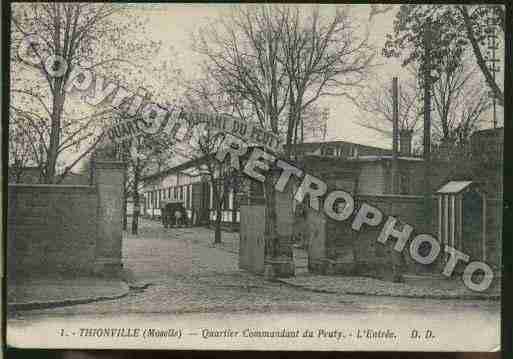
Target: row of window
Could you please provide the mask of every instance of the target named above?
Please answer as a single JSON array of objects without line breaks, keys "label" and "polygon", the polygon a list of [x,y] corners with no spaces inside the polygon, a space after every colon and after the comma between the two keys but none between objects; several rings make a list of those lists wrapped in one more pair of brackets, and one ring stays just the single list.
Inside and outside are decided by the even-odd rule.
[{"label": "row of window", "polygon": [[179,200],[183,201],[186,209],[190,209],[192,207],[191,203],[192,193],[192,185],[186,185],[164,188],[160,189],[146,192],[145,194],[146,208],[160,208],[161,201],[166,200]]},{"label": "row of window", "polygon": [[[188,185],[176,186],[149,191],[144,194],[146,207],[148,209],[161,207],[161,202],[165,200],[178,200],[183,201],[186,209],[192,209],[192,184]],[[223,193],[221,181],[217,181],[218,189],[219,193],[223,195],[223,202],[222,209],[229,210],[238,208],[237,196],[231,191],[225,191]],[[203,197],[202,206],[207,207],[210,209],[214,209],[214,203],[212,187],[212,183],[204,184],[207,185],[203,187]]]},{"label": "row of window", "polygon": [[[222,209],[227,210],[238,209],[239,205],[236,194],[231,190],[228,191],[226,190],[223,191],[223,184],[222,180],[216,180],[216,184],[218,187],[218,194],[222,196]],[[208,195],[208,208],[212,210],[215,209],[214,206],[213,186],[210,181],[207,188],[207,193],[204,194],[205,196]]]},{"label": "row of window", "polygon": [[335,156],[342,157],[340,156],[354,157],[358,156],[358,147],[354,145],[348,146],[347,147],[342,145],[343,146],[326,146],[322,148],[321,149],[321,155],[328,156]]}]

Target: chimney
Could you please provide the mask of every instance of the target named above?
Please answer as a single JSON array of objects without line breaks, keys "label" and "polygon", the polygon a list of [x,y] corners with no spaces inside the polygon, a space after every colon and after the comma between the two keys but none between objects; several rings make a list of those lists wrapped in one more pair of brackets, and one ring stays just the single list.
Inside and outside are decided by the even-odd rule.
[{"label": "chimney", "polygon": [[400,155],[403,156],[407,157],[411,156],[412,152],[411,148],[412,146],[412,130],[406,129],[402,129],[400,132]]}]

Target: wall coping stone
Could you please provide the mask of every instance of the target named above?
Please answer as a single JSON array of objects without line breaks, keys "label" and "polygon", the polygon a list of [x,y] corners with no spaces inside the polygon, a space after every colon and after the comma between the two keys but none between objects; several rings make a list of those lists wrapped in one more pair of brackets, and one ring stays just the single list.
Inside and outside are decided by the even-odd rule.
[{"label": "wall coping stone", "polygon": [[[416,200],[422,200],[425,198],[424,196],[414,195],[390,194],[357,194],[353,196],[355,199],[362,198],[368,198],[372,197],[373,198],[394,199]],[[431,195],[432,199],[436,199],[437,198],[435,195]]]},{"label": "wall coping stone", "polygon": [[[382,193],[380,194],[364,193],[360,193],[355,195],[355,197],[372,197],[383,198],[387,198],[416,199],[424,199],[424,196],[419,196],[411,194],[384,194]],[[431,197],[436,198],[436,195]]]},{"label": "wall coping stone", "polygon": [[10,192],[22,192],[26,191],[37,190],[41,192],[67,192],[71,191],[82,192],[95,192],[96,190],[95,186],[85,185],[68,185],[46,184],[8,184],[8,188]]},{"label": "wall coping stone", "polygon": [[104,169],[125,169],[126,165],[125,166],[125,162],[121,161],[98,160],[97,160],[95,160],[95,164],[93,165],[97,168]]}]

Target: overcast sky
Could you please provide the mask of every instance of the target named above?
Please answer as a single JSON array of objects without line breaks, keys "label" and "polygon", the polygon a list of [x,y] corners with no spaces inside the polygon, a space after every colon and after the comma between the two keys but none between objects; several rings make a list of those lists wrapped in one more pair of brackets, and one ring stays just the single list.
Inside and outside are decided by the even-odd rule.
[{"label": "overcast sky", "polygon": [[[174,48],[174,52],[169,52],[170,60],[185,71],[186,76],[194,76],[194,65],[200,60],[191,50],[191,33],[197,30],[211,19],[222,16],[229,9],[231,5],[219,4],[138,4],[134,5],[143,16],[149,19],[148,28],[149,32],[154,39],[163,41],[163,48]],[[391,146],[390,140],[385,139],[373,131],[364,128],[355,123],[359,113],[358,109],[346,98],[339,97],[335,98],[321,99],[318,103],[322,106],[327,106],[330,110],[330,117],[328,123],[328,140],[344,140],[372,145]],[[368,21],[370,8],[366,5],[351,5],[350,10],[355,22],[361,26],[370,26],[370,42],[378,47],[378,54],[385,40],[385,35],[392,32],[396,10],[373,17],[370,23]],[[382,81],[392,81],[392,76],[399,76],[399,83],[404,75],[399,59],[388,59],[379,55],[376,59],[377,63],[384,64],[374,70]],[[321,5],[321,12],[330,13],[336,5],[327,4]]]},{"label": "overcast sky", "polygon": [[[212,20],[219,18],[229,10],[232,5],[220,4],[144,4],[139,3],[131,5],[138,14],[148,20],[146,28],[148,36],[153,40],[162,40],[162,49],[160,57],[154,60],[154,65],[158,65],[164,56],[177,67],[182,69],[186,77],[190,78],[194,77],[196,66],[201,60],[191,49],[192,42],[191,34]],[[364,128],[356,123],[360,111],[350,100],[343,97],[332,97],[318,100],[319,107],[328,107],[330,111],[327,140],[344,140],[364,144],[391,147],[391,140],[384,138],[374,131]],[[350,14],[354,24],[359,25],[362,29],[369,25],[370,32],[369,42],[376,46],[377,56],[374,62],[382,64],[373,70],[381,81],[392,83],[392,77],[399,76],[399,85],[406,74],[400,64],[400,59],[389,59],[381,56],[381,49],[385,41],[385,35],[393,31],[393,23],[398,6],[394,10],[373,17],[369,23],[370,6],[364,4],[350,5]],[[320,8],[321,13],[332,13],[337,4],[322,4]],[[502,108],[498,107],[499,115],[499,123],[503,124],[502,117]],[[487,123],[491,124],[491,113],[486,115],[490,119]],[[502,71],[498,76],[503,76]]]},{"label": "overcast sky", "polygon": [[[141,15],[149,19],[148,27],[149,33],[156,40],[162,40],[164,49],[173,47],[174,51],[167,54],[175,64],[184,70],[186,76],[194,76],[195,65],[199,60],[196,54],[192,52],[190,48],[192,43],[190,34],[213,18],[221,16],[229,9],[230,5],[218,4],[152,4],[142,5],[138,4],[133,6],[140,10]],[[318,103],[322,106],[327,106],[330,110],[330,116],[328,124],[328,140],[338,139],[374,145],[390,146],[389,141],[382,138],[373,131],[364,128],[354,123],[357,116],[357,108],[346,98],[336,97],[338,98],[321,99]],[[378,46],[382,46],[386,34],[392,31],[393,21],[395,10],[384,15],[379,15],[373,18],[371,25],[370,41]],[[387,59],[380,56],[376,62],[383,62],[383,66],[376,70],[384,79],[393,77],[402,71],[397,59]],[[353,5],[350,12],[360,24],[368,24],[369,9],[368,5]],[[334,5],[321,5],[321,11],[326,12],[333,11]]]}]

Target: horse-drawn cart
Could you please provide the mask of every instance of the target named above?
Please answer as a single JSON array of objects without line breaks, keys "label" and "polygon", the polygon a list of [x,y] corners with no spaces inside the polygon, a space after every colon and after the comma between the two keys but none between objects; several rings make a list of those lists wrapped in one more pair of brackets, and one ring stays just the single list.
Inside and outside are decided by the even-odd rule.
[{"label": "horse-drawn cart", "polygon": [[187,213],[184,206],[183,201],[161,201],[161,219],[164,227],[167,228],[173,226],[177,227],[180,226],[186,226],[188,223]]}]

